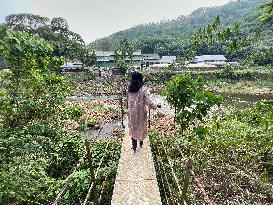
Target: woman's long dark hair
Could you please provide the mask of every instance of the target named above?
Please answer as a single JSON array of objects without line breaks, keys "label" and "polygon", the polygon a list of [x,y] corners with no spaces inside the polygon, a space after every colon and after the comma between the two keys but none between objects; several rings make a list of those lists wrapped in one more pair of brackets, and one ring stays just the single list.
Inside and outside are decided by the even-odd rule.
[{"label": "woman's long dark hair", "polygon": [[138,72],[134,72],[133,74],[132,72],[132,77],[131,84],[129,86],[129,92],[134,93],[138,92],[140,89],[144,84],[143,78],[142,74]]}]

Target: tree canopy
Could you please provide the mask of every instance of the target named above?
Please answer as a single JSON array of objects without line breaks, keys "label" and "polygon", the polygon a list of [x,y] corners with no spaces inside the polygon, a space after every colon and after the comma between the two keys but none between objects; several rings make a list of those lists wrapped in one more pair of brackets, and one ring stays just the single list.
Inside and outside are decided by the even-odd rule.
[{"label": "tree canopy", "polygon": [[[48,41],[53,47],[53,56],[64,56],[70,60],[76,60],[74,59],[80,60],[83,62],[89,62],[88,65],[90,65],[90,62],[95,62],[95,56],[92,51],[91,53],[89,48],[87,48],[84,41],[80,35],[70,30],[68,24],[66,20],[60,17],[55,17],[51,19],[37,15],[31,14],[11,14],[6,17],[6,25],[10,28],[16,31],[24,31],[32,35],[38,34],[41,37]],[[92,59],[86,59],[87,57]]]}]

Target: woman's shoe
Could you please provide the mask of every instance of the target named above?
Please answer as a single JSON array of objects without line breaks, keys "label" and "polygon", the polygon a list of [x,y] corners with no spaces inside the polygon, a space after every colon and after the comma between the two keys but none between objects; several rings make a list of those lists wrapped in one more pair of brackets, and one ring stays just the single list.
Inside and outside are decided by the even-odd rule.
[{"label": "woman's shoe", "polygon": [[136,140],[132,138],[132,149],[134,150],[134,154],[136,152],[137,144],[137,140]]}]

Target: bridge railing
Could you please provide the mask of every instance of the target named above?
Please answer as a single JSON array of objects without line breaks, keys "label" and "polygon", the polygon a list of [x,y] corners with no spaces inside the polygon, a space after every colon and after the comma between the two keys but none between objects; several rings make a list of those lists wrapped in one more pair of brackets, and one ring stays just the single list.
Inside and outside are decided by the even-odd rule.
[{"label": "bridge railing", "polygon": [[[100,171],[105,160],[105,154],[100,160],[98,166],[95,170],[94,168],[94,164],[91,151],[90,148],[91,141],[86,139],[85,144],[86,148],[85,151],[84,156],[80,159],[76,165],[72,170],[73,170],[65,180],[65,184],[62,187],[54,200],[53,199],[52,205],[56,205],[59,204],[66,191],[67,191],[71,183],[76,177],[76,173],[81,167],[83,165],[85,160],[88,160],[88,164],[90,172],[91,180],[87,193],[81,204],[84,205],[88,204],[90,201],[90,197],[92,193],[92,202],[95,204],[101,204],[103,195],[105,191],[107,181],[109,176],[105,176],[104,180],[103,181],[101,191],[97,190],[97,183],[96,185],[98,175]],[[115,153],[116,152],[112,152],[107,164],[109,166],[112,164]],[[109,147],[111,141],[109,139],[105,147],[106,151]]]},{"label": "bridge railing", "polygon": [[[52,203],[52,205],[56,205],[59,204],[66,191],[67,191],[72,181],[76,178],[76,174],[78,170],[80,170],[81,166],[83,165],[85,160],[88,160],[88,162],[90,173],[91,179],[92,179],[86,195],[81,204],[84,205],[88,204],[90,201],[90,197],[92,194],[92,200],[93,204],[97,205],[102,203],[103,194],[104,194],[109,176],[105,176],[105,177],[101,185],[102,186],[101,190],[97,190],[97,178],[103,163],[105,163],[105,158],[104,160],[105,155],[101,158],[97,168],[96,167],[96,171],[94,168],[94,164],[90,146],[92,143],[90,142],[94,142],[97,140],[90,140],[86,139],[85,142],[85,151],[83,154],[83,156],[74,167],[71,172],[67,177],[65,180],[65,184],[64,184],[55,198]],[[115,99],[119,102],[120,110],[120,118],[122,125],[122,127],[124,127],[124,123],[123,118],[125,111],[124,113],[123,93],[122,93],[119,98]],[[109,166],[113,163],[114,155],[115,157],[115,152],[112,152],[107,164]],[[104,149],[108,150],[111,140],[108,140],[108,141]],[[100,133],[101,129],[99,130],[98,131],[98,137]],[[101,126],[102,129],[104,123]]]},{"label": "bridge railing", "polygon": [[206,190],[205,189],[201,179],[195,173],[192,166],[192,160],[185,157],[181,149],[181,146],[174,137],[162,138],[159,135],[150,137],[151,146],[155,162],[156,171],[158,172],[157,176],[159,184],[161,188],[162,202],[168,205],[178,204],[183,205],[190,204],[188,201],[189,187],[192,181],[194,182],[197,188],[205,203],[209,205],[216,205],[210,198]]},{"label": "bridge railing", "polygon": [[[162,138],[161,136],[150,136],[151,147],[153,155],[155,161],[155,165],[157,173],[158,182],[161,188],[161,192],[162,200],[163,204],[171,205],[176,204],[181,205],[185,205],[190,204],[187,198],[188,198],[190,182],[192,180],[195,184],[197,188],[205,203],[209,205],[216,205],[210,198],[202,182],[201,178],[197,176],[193,170],[192,159],[186,158],[181,145],[175,137],[170,136]],[[151,126],[151,113],[149,109],[148,124],[150,129]],[[185,166],[181,167],[181,164]]]}]

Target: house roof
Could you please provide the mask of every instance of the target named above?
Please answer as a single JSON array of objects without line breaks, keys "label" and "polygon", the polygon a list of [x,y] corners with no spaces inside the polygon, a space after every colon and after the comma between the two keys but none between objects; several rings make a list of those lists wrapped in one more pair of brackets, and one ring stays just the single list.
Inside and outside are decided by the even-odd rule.
[{"label": "house roof", "polygon": [[197,56],[193,59],[196,61],[200,61],[198,62],[205,61],[225,61],[227,60],[224,55],[204,55],[200,56]]},{"label": "house roof", "polygon": [[160,58],[161,57],[157,54],[143,54],[144,59],[147,60],[159,60]]},{"label": "house roof", "polygon": [[80,64],[77,64],[75,65],[74,63],[67,63],[59,67],[63,68],[67,68],[78,67],[76,66]]},{"label": "house roof", "polygon": [[176,56],[162,56],[161,60],[160,61],[160,62],[165,63],[170,63],[176,60]]},{"label": "house roof", "polygon": [[114,55],[114,51],[96,51],[96,56],[110,56]]},{"label": "house roof", "polygon": [[[109,56],[114,56],[115,54],[115,52],[113,51],[96,51],[96,56],[106,56],[104,57]],[[141,54],[142,56],[141,51],[135,51],[134,53],[133,51],[133,56],[141,56]]]},{"label": "house roof", "polygon": [[132,55],[137,56],[141,56],[142,55],[141,51],[136,51],[132,53],[134,54]]}]

